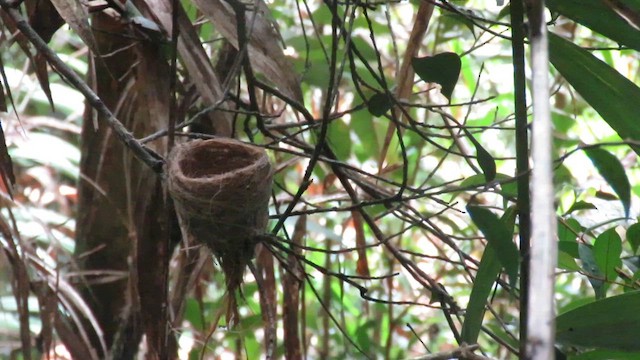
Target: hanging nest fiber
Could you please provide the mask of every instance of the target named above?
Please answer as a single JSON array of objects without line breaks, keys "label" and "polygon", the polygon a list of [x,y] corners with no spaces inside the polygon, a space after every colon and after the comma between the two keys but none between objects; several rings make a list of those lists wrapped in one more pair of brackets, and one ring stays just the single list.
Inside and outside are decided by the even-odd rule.
[{"label": "hanging nest fiber", "polygon": [[244,270],[254,255],[256,236],[264,234],[268,219],[268,205],[271,192],[272,176],[271,166],[264,150],[232,139],[223,138],[208,140],[197,140],[177,145],[170,154],[167,166],[168,182],[168,189],[173,199],[183,233],[191,240],[207,245],[219,261],[225,276],[227,288],[235,307],[234,294],[242,281]]}]

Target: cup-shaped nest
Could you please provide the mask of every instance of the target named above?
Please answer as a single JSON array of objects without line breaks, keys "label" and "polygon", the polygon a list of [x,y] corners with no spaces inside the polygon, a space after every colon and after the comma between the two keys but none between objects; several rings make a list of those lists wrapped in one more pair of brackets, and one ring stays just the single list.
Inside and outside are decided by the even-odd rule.
[{"label": "cup-shaped nest", "polygon": [[177,145],[170,154],[167,166],[168,182],[168,189],[173,199],[183,232],[196,241],[207,245],[218,259],[225,274],[228,289],[231,293],[236,290],[241,282],[245,267],[254,255],[255,237],[264,233],[268,218],[268,206],[271,189],[271,166],[265,151],[261,148],[226,138],[208,140],[197,140]]}]

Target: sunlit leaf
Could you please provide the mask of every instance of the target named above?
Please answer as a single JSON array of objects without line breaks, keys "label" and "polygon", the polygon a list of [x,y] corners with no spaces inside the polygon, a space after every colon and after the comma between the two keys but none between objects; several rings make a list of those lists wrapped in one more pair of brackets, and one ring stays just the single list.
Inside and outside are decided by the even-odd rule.
[{"label": "sunlit leaf", "polygon": [[601,175],[616,193],[620,199],[623,205],[625,211],[625,215],[629,216],[629,211],[631,199],[631,188],[630,183],[624,168],[617,157],[610,153],[600,148],[589,148],[584,150],[587,155],[591,160]]},{"label": "sunlit leaf", "polygon": [[450,101],[454,89],[460,73],[461,67],[461,62],[460,58],[456,53],[446,52],[435,55],[419,58],[413,58],[412,64],[415,72],[423,81],[440,84],[442,88],[442,94]]},{"label": "sunlit leaf", "polygon": [[556,320],[556,341],[566,345],[627,351],[640,351],[640,342],[638,342],[638,333],[640,333],[640,292],[636,291],[599,300],[569,311],[558,316]]},{"label": "sunlit leaf", "polygon": [[623,17],[611,8],[606,1],[598,0],[547,0],[546,5],[551,11],[559,13],[591,29],[604,35],[622,45],[628,46],[640,51],[640,30],[633,26]]},{"label": "sunlit leaf", "polygon": [[[618,134],[623,139],[628,139],[640,141],[640,128],[637,124],[637,116],[640,112],[640,102],[627,100],[640,98],[640,88],[628,79],[584,49],[552,33],[549,33],[549,58],[553,65],[571,85],[602,117]],[[640,154],[640,147],[631,146],[636,152]]]}]

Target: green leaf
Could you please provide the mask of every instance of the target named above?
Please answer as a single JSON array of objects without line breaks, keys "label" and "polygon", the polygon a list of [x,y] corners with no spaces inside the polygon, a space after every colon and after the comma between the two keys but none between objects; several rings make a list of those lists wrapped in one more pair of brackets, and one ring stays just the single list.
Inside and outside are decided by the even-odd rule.
[{"label": "green leaf", "polygon": [[511,233],[502,221],[494,214],[486,208],[472,205],[468,205],[467,208],[471,218],[478,228],[483,234],[496,253],[497,257],[504,268],[512,284],[516,282],[519,266],[519,253],[517,248],[512,239]]},{"label": "green leaf", "polygon": [[560,241],[566,241],[575,242],[576,239],[579,233],[583,231],[583,228],[577,220],[573,218],[570,218],[563,221],[558,221],[558,236]]},{"label": "green leaf", "polygon": [[612,350],[594,350],[578,354],[580,355],[571,356],[570,360],[640,360],[640,353],[638,352],[610,351]]},{"label": "green leaf", "polygon": [[586,274],[588,279],[594,290],[596,299],[604,298],[606,294],[606,290],[607,288],[606,283],[601,279],[604,279],[604,275],[597,265],[593,252],[592,248],[588,246],[583,244],[579,244],[578,247],[580,258],[582,262],[582,267]]},{"label": "green leaf", "polygon": [[617,233],[614,228],[610,228],[598,236],[595,241],[593,248],[593,253],[595,261],[599,269],[604,273],[606,281],[609,282],[613,281],[617,277],[616,268],[621,266],[622,262],[620,258],[622,251],[622,242],[620,237]]},{"label": "green leaf", "polygon": [[640,246],[640,223],[636,223],[629,226],[626,232],[626,240],[629,242],[634,253],[635,254]]},{"label": "green leaf", "polygon": [[[490,242],[484,252],[478,268],[465,314],[465,320],[463,325],[461,335],[464,342],[471,344],[476,343],[481,328],[485,310],[485,305],[490,294],[493,286],[501,270],[501,266],[495,251]],[[516,207],[510,207],[499,221],[513,234],[513,226],[515,221]]]},{"label": "green leaf", "polygon": [[374,118],[365,110],[354,112],[351,117],[350,126],[360,141],[354,142],[352,144],[354,152],[360,162],[363,162],[373,157],[373,154],[378,154],[380,146],[379,144],[378,135],[380,126],[378,121]]},{"label": "green leaf", "polygon": [[569,271],[580,271],[580,267],[576,262],[574,258],[565,252],[558,252],[558,268]]},{"label": "green leaf", "polygon": [[415,72],[423,81],[440,84],[442,88],[441,93],[451,102],[451,97],[459,76],[461,68],[461,62],[460,58],[456,53],[446,52],[435,55],[419,58],[413,58],[412,63]]},{"label": "green leaf", "polygon": [[494,158],[491,155],[475,138],[470,132],[465,129],[464,130],[470,141],[473,143],[476,149],[478,163],[484,174],[485,180],[487,182],[493,181],[496,177],[496,166]]},{"label": "green leaf", "polygon": [[369,111],[372,115],[377,116],[381,116],[385,114],[389,110],[390,110],[393,104],[390,95],[385,93],[376,93],[368,100],[367,105]]},{"label": "green leaf", "polygon": [[[627,100],[640,98],[640,89],[632,82],[605,63],[597,58],[587,51],[572,43],[552,33],[549,33],[550,62],[572,86],[602,117],[618,134],[623,139],[628,139],[640,141],[640,128],[637,124],[637,114],[640,114],[640,102]],[[634,151],[640,154],[640,147],[633,146]]]},{"label": "green leaf", "polygon": [[599,0],[547,0],[546,4],[550,11],[559,13],[621,44],[635,49],[640,51],[640,31],[632,25],[609,6],[607,6],[605,1]]},{"label": "green leaf", "polygon": [[608,183],[618,196],[622,203],[625,211],[625,214],[628,218],[631,199],[631,188],[630,183],[624,168],[616,156],[600,148],[589,148],[584,150],[586,154],[590,159],[600,174]]},{"label": "green leaf", "polygon": [[593,204],[588,202],[582,201],[577,201],[567,210],[565,214],[570,214],[573,212],[581,210],[593,210],[593,209],[597,210],[597,207]]},{"label": "green leaf", "polygon": [[561,252],[565,253],[575,259],[580,258],[579,251],[579,247],[577,242],[573,241],[558,241],[558,248],[559,252]]},{"label": "green leaf", "polygon": [[464,322],[461,335],[464,342],[471,344],[476,343],[480,331],[485,310],[486,303],[494,283],[501,269],[501,265],[495,252],[490,243],[485,249],[474,281],[469,301],[467,305]]},{"label": "green leaf", "polygon": [[623,351],[640,351],[640,343],[638,339],[640,328],[640,292],[636,291],[599,300],[569,311],[556,318],[556,340],[565,345],[607,349]]},{"label": "green leaf", "polygon": [[341,119],[338,119],[331,121],[328,127],[328,131],[327,136],[328,141],[335,153],[338,158],[344,160],[349,158],[351,151],[351,146],[350,129],[348,125]]}]

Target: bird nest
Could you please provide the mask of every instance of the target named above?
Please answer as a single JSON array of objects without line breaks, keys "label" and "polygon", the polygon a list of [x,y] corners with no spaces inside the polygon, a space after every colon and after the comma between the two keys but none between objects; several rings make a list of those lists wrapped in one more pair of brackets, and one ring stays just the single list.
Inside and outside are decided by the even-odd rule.
[{"label": "bird nest", "polygon": [[257,236],[264,234],[268,219],[268,206],[271,189],[272,169],[264,149],[227,138],[207,140],[197,140],[177,145],[170,154],[167,165],[168,189],[174,201],[182,232],[190,240],[206,244],[218,260],[225,275],[227,288],[232,298],[242,281],[245,268],[253,257]]}]

